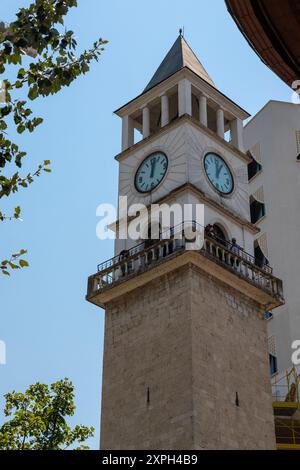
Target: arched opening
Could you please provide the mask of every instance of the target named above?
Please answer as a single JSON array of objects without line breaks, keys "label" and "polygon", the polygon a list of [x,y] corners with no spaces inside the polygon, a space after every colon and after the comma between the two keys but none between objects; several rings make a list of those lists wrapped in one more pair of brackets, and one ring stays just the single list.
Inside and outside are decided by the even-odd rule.
[{"label": "arched opening", "polygon": [[250,206],[251,222],[254,224],[264,217],[266,212],[265,209],[265,204],[261,202],[256,200],[252,195],[250,198]]},{"label": "arched opening", "polygon": [[[205,236],[214,240],[219,244],[225,246],[223,247],[227,247],[229,243],[228,237],[224,228],[218,223],[214,223],[212,226],[212,224],[208,224],[205,228]],[[214,243],[213,245],[209,244],[208,245],[208,251],[219,258],[222,261],[224,261],[224,254]]]},{"label": "arched opening", "polygon": [[159,222],[151,222],[146,229],[146,232],[144,236],[144,243],[145,248],[147,248],[153,246],[161,237],[161,226]]},{"label": "arched opening", "polygon": [[216,224],[213,225],[214,236],[217,241],[225,246],[227,245],[228,239],[228,238],[225,231],[220,225],[216,223]]},{"label": "arched opening", "polygon": [[258,242],[256,240],[254,243],[254,248],[255,264],[259,267],[267,266],[269,265],[269,261],[267,257],[265,256],[260,247]]}]

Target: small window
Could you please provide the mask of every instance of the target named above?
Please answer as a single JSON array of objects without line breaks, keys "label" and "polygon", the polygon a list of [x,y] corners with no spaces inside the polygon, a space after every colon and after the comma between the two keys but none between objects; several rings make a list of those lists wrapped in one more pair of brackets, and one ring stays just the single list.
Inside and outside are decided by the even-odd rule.
[{"label": "small window", "polygon": [[262,170],[262,165],[254,159],[250,153],[252,159],[251,163],[248,164],[248,179],[249,181],[257,174]]},{"label": "small window", "polygon": [[267,320],[269,320],[273,318],[273,313],[269,311],[267,311],[266,313],[265,311],[264,318]]},{"label": "small window", "polygon": [[272,376],[277,373],[278,369],[277,362],[277,357],[272,354],[269,353],[269,359],[270,371],[270,375]]},{"label": "small window", "polygon": [[269,265],[269,261],[264,254],[261,249],[258,243],[256,241],[254,244],[254,251],[255,263],[258,267],[262,268]]},{"label": "small window", "polygon": [[273,319],[273,313],[271,312],[265,312],[265,320],[271,320],[272,317]]},{"label": "small window", "polygon": [[265,211],[265,204],[256,200],[255,198],[251,197],[250,198],[250,209],[251,221],[253,224],[257,223],[260,219],[264,217],[266,212]]}]

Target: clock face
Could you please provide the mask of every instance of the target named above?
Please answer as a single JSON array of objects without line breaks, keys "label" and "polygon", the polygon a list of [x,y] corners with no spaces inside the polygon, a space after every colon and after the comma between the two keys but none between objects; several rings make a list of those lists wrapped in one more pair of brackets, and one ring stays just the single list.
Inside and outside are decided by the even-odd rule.
[{"label": "clock face", "polygon": [[208,153],[204,158],[204,166],[206,174],[208,178],[211,183],[220,193],[229,195],[233,191],[234,187],[234,181],[233,176],[228,166],[224,160],[218,155],[214,153]]},{"label": "clock face", "polygon": [[135,176],[135,186],[138,191],[142,193],[146,193],[151,191],[157,187],[163,179],[167,171],[168,163],[167,157],[164,153],[160,152],[155,152],[147,157],[141,164],[138,169]]}]

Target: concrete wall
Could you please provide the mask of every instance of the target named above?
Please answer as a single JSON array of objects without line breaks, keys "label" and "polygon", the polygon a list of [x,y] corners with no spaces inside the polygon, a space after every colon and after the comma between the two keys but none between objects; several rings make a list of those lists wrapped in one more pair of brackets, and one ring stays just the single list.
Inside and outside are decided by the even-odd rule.
[{"label": "concrete wall", "polygon": [[263,169],[262,173],[253,179],[250,184],[250,192],[253,193],[263,185],[266,209],[266,216],[257,225],[261,228],[262,232],[267,234],[269,257],[270,262],[274,269],[275,275],[283,279],[286,305],[274,311],[274,318],[268,323],[270,335],[276,335],[277,352],[279,372],[291,367],[291,344],[293,340],[300,339],[300,298],[299,289],[300,267],[300,163],[296,158],[299,152],[296,140],[296,131],[300,129],[300,106],[289,103],[271,101],[254,117],[246,127],[244,133],[245,148],[250,149],[259,144]]}]

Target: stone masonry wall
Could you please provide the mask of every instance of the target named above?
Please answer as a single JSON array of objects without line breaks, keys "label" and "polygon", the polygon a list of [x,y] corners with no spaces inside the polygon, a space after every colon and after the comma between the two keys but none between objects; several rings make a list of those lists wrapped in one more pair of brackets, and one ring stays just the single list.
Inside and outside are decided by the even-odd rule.
[{"label": "stone masonry wall", "polygon": [[[266,326],[258,306],[200,271],[188,266],[164,276],[111,303],[106,310],[105,343],[102,400],[101,449],[188,449],[275,448],[268,365]],[[236,406],[236,391],[238,395],[240,406]]]},{"label": "stone masonry wall", "polygon": [[263,316],[263,311],[259,312],[259,306],[237,292],[207,276],[201,275],[198,270],[191,269],[192,322],[193,366],[194,435],[195,449],[275,449],[275,435],[271,393],[267,339],[267,326]]},{"label": "stone masonry wall", "polygon": [[190,448],[192,444],[192,428],[191,424],[192,402],[191,320],[189,279],[185,271],[175,272],[156,280],[113,303],[106,309],[105,344],[102,406],[101,449],[156,449]]}]

